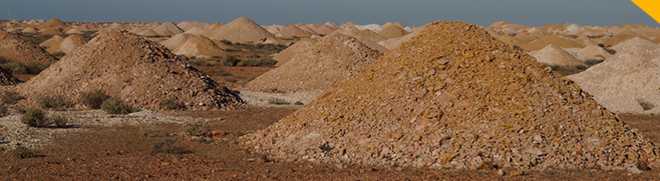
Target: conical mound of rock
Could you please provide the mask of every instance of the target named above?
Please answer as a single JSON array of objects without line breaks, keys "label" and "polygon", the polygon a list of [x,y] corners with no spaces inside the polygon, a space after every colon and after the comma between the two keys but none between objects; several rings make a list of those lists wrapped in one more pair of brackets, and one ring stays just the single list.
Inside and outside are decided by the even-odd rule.
[{"label": "conical mound of rock", "polygon": [[18,86],[15,90],[28,98],[26,105],[30,105],[38,95],[59,95],[79,105],[81,103],[80,92],[99,90],[105,91],[108,95],[121,99],[130,104],[144,108],[155,110],[163,109],[165,105],[160,105],[160,101],[165,98],[175,99],[189,109],[196,110],[223,108],[229,108],[242,103],[241,99],[233,92],[215,82],[172,54],[163,46],[126,31],[104,30],[92,40],[28,81]]},{"label": "conical mound of rock", "polygon": [[625,47],[636,46],[654,46],[660,48],[660,45],[658,45],[652,42],[645,39],[639,38],[640,37],[636,37],[623,42],[616,45],[611,48],[612,49],[618,52],[618,51],[622,51]]},{"label": "conical mound of rock", "polygon": [[230,49],[233,48],[221,42],[215,42],[206,37],[199,35],[195,35],[187,40],[187,41],[172,51],[175,54],[179,55],[194,56],[204,58],[209,58],[213,56],[226,57],[227,55],[226,49]]},{"label": "conical mound of rock", "polygon": [[354,74],[360,69],[374,62],[380,56],[379,52],[368,47],[357,39],[350,36],[335,32],[323,38],[300,54],[293,56],[290,61],[279,67],[269,71],[251,81],[245,85],[246,89],[251,91],[266,92],[275,90],[289,93],[298,92],[307,92],[320,93],[329,89],[347,79],[350,75]]},{"label": "conical mound of rock", "polygon": [[47,49],[45,50],[51,53],[60,51],[61,52],[68,54],[72,52],[77,48],[83,46],[87,41],[80,35],[70,35],[68,36],[57,43],[51,46]]},{"label": "conical mound of rock", "polygon": [[387,39],[396,38],[404,36],[408,34],[408,32],[404,30],[404,29],[400,27],[395,25],[396,26],[389,26],[385,28],[377,34]]},{"label": "conical mound of rock", "polygon": [[181,34],[180,34],[173,36],[170,38],[159,43],[163,45],[167,48],[171,50],[173,50],[180,46],[180,45],[184,43],[189,39],[194,36],[193,34],[183,33]]},{"label": "conical mound of rock", "polygon": [[588,67],[585,63],[577,59],[574,55],[563,49],[557,46],[551,44],[535,53],[534,56],[538,62],[546,65],[555,66],[568,66],[577,67],[577,66]]},{"label": "conical mound of rock", "polygon": [[10,33],[0,30],[0,57],[4,57],[7,59],[17,61],[25,64],[34,63],[39,63],[48,64],[58,61],[55,57],[41,48],[37,45],[25,38],[19,35]]},{"label": "conical mound of rock", "polygon": [[594,95],[594,99],[609,110],[619,113],[626,113],[643,114],[660,113],[660,92],[657,91],[660,85],[660,49],[654,45],[646,46],[640,45],[633,47],[626,47],[622,50],[616,53],[613,57],[578,74],[570,75],[569,78],[582,87],[587,92]]},{"label": "conical mound of rock", "polygon": [[227,40],[232,42],[247,43],[260,43],[285,44],[278,38],[277,38],[272,34],[256,23],[249,19],[244,17],[241,17],[216,29],[214,33],[207,38],[218,39],[222,39]]},{"label": "conical mound of rock", "polygon": [[415,37],[398,48],[381,56],[377,61],[270,127],[245,136],[240,139],[259,152],[273,154],[274,158],[288,160],[300,159],[345,164],[368,164],[386,166],[405,166],[460,169],[499,168],[511,167],[523,169],[564,168],[584,167],[588,168],[619,169],[648,165],[660,166],[657,162],[659,149],[638,133],[616,119],[612,113],[598,106],[596,102],[568,79],[559,77],[546,69],[525,53],[496,40],[477,25],[459,22],[439,22],[432,23]]}]

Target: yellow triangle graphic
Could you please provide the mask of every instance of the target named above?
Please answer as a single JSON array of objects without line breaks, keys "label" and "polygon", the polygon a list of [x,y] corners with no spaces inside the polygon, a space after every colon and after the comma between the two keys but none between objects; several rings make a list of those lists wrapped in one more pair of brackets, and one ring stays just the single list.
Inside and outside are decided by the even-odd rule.
[{"label": "yellow triangle graphic", "polygon": [[632,0],[633,4],[634,3],[649,15],[655,20],[659,23],[660,23],[660,1],[658,0]]}]

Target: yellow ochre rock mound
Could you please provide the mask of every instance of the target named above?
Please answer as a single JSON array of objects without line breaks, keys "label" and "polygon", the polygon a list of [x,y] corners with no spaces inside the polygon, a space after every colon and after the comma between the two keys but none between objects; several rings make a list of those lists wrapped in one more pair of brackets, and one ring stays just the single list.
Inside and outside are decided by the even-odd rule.
[{"label": "yellow ochre rock mound", "polygon": [[578,168],[621,169],[646,165],[657,167],[659,149],[638,133],[616,119],[613,113],[600,107],[592,98],[567,78],[562,78],[542,66],[525,53],[495,39],[477,25],[460,22],[449,22],[437,21],[398,48],[381,56],[378,60],[270,127],[242,137],[240,139],[260,153],[272,154],[274,159],[291,160],[306,160],[353,165],[370,164],[384,166],[403,166],[457,169],[479,169],[492,164],[500,168],[513,168],[538,170],[550,167],[557,168]]}]

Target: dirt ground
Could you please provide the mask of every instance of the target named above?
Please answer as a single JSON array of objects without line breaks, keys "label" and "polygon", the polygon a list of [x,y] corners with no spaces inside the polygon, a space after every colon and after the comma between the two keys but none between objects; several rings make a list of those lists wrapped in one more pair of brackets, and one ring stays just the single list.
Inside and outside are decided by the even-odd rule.
[{"label": "dirt ground", "polygon": [[[214,134],[210,137],[194,138],[182,135],[180,129],[181,125],[175,124],[154,125],[148,129],[143,126],[107,127],[94,127],[92,131],[66,135],[56,135],[53,144],[34,150],[36,157],[22,159],[14,158],[10,149],[0,153],[0,180],[7,180],[176,180],[400,180],[476,180],[480,179],[499,180],[660,180],[660,171],[656,170],[645,171],[637,176],[622,171],[578,170],[547,170],[527,173],[517,176],[501,176],[494,170],[459,171],[445,170],[432,170],[424,168],[377,168],[366,165],[351,165],[346,168],[339,168],[331,164],[323,164],[307,162],[282,162],[268,159],[268,155],[261,155],[253,153],[243,145],[236,141],[236,137],[266,127],[296,110],[292,107],[251,107],[246,109],[227,111],[186,111],[165,113],[169,115],[210,118],[222,118],[227,121],[210,124]],[[619,115],[621,119],[656,143],[660,142],[660,131],[659,116]],[[174,140],[176,145],[184,151],[177,154],[151,153],[151,145],[167,138]]]}]

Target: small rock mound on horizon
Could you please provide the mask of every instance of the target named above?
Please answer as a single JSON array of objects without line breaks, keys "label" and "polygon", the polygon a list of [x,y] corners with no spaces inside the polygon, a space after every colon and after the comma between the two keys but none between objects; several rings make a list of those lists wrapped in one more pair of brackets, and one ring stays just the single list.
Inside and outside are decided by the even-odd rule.
[{"label": "small rock mound on horizon", "polygon": [[187,109],[198,110],[229,108],[240,105],[244,102],[233,92],[222,86],[189,65],[167,50],[164,46],[147,40],[138,35],[125,31],[105,30],[99,32],[99,35],[89,42],[68,55],[28,81],[16,87],[16,91],[27,97],[25,104],[29,105],[34,104],[34,99],[41,95],[59,95],[72,101],[77,105],[81,104],[80,92],[98,90],[105,91],[108,95],[121,99],[130,104],[144,108],[155,110],[163,109],[165,105],[160,105],[161,100],[167,98],[173,99],[185,105]]},{"label": "small rock mound on horizon", "polygon": [[478,169],[513,168],[538,170],[551,167],[556,168],[636,169],[640,165],[647,165],[654,168],[660,167],[657,159],[660,151],[656,146],[624,123],[616,119],[614,114],[602,108],[587,94],[567,78],[561,78],[542,66],[525,53],[495,39],[477,25],[460,22],[447,22],[437,21],[398,48],[385,54],[372,64],[270,127],[240,138],[259,153],[272,154],[274,159],[289,160],[303,160],[334,163],[342,165],[363,165],[429,167],[437,169]]}]

